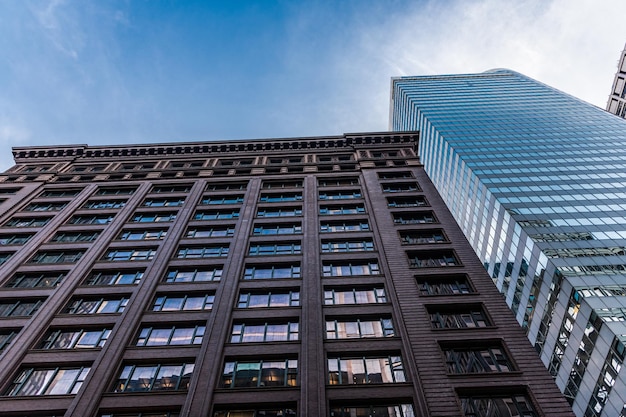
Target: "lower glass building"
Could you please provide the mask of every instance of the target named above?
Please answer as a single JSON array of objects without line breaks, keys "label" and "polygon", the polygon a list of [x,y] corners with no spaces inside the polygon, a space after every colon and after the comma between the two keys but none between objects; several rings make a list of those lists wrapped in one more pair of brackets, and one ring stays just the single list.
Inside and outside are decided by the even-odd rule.
[{"label": "lower glass building", "polygon": [[479,74],[405,77],[392,79],[391,126],[396,131],[420,130],[419,156],[427,173],[511,309],[578,416],[626,416],[626,371],[622,370],[625,353],[626,329],[626,121],[605,111],[513,71],[495,70]]}]

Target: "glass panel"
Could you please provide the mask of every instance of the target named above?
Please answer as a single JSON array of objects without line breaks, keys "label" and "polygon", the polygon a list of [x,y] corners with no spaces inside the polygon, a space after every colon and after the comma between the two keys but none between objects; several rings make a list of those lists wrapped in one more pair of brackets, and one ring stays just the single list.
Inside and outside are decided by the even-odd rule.
[{"label": "glass panel", "polygon": [[57,373],[54,379],[44,394],[47,395],[61,395],[70,393],[75,380],[80,373],[80,369],[60,369]]},{"label": "glass panel", "polygon": [[191,344],[193,337],[195,328],[178,328],[175,329],[170,342],[170,345],[180,345]]}]

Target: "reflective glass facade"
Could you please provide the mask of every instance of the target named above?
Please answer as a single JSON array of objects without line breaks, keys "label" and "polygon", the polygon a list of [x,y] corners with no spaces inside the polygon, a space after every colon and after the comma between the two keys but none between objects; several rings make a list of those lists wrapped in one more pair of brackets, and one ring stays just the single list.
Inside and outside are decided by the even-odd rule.
[{"label": "reflective glass facade", "polygon": [[392,79],[391,126],[396,131],[420,130],[419,155],[427,172],[481,260],[538,352],[579,416],[616,416],[623,412],[626,401],[626,372],[620,372],[626,331],[626,224],[626,122],[600,109],[513,71],[494,70],[480,74],[407,77]]}]

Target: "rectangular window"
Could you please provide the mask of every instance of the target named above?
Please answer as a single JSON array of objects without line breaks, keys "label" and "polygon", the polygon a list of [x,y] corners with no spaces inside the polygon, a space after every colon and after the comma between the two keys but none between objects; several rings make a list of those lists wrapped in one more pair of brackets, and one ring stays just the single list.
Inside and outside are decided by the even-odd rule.
[{"label": "rectangular window", "polygon": [[444,243],[449,242],[441,229],[432,229],[430,230],[421,230],[401,231],[400,236],[403,244],[427,244]]},{"label": "rectangular window", "polygon": [[153,193],[186,193],[190,191],[192,186],[191,184],[178,184],[174,185],[155,185],[150,192]]},{"label": "rectangular window", "polygon": [[386,356],[382,357],[333,358],[328,358],[329,381],[329,385],[364,384],[399,383],[406,382],[402,361],[400,356]]},{"label": "rectangular window", "polygon": [[360,214],[365,213],[365,207],[362,205],[345,205],[343,206],[320,206],[319,211],[319,215],[339,215]]},{"label": "rectangular window", "polygon": [[79,194],[83,189],[47,189],[42,192],[38,197],[48,198],[63,197],[73,197]]},{"label": "rectangular window", "polygon": [[56,233],[50,242],[60,243],[83,242],[90,242],[96,240],[100,233],[99,231],[71,232],[67,231]]},{"label": "rectangular window", "polygon": [[206,328],[202,325],[188,327],[181,326],[163,327],[143,327],[140,331],[135,346],[162,346],[185,345],[197,345],[201,344]]},{"label": "rectangular window", "polygon": [[350,263],[324,263],[322,269],[322,276],[327,277],[353,276],[360,275],[376,275],[380,274],[380,269],[377,262],[369,261],[361,263],[355,261]]},{"label": "rectangular window", "polygon": [[194,364],[186,364],[128,365],[124,366],[113,391],[116,392],[133,392],[187,390],[189,386],[189,382],[194,368]]},{"label": "rectangular window", "polygon": [[254,226],[253,233],[255,235],[273,235],[294,234],[298,234],[302,233],[302,228],[301,223],[279,223],[277,224],[258,224]]},{"label": "rectangular window", "polygon": [[221,182],[217,183],[212,183],[207,185],[207,190],[212,191],[222,191],[241,190],[245,190],[247,187],[247,182]]},{"label": "rectangular window", "polygon": [[262,186],[263,189],[271,189],[292,188],[302,188],[303,184],[302,180],[277,180],[269,181],[265,180],[267,181],[263,181]]},{"label": "rectangular window", "polygon": [[25,299],[13,301],[9,300],[5,300],[0,303],[0,317],[25,317],[32,316],[39,308],[43,302],[43,300]]},{"label": "rectangular window", "polygon": [[135,250],[119,249],[114,249],[108,251],[103,258],[103,260],[110,261],[148,261],[153,259],[155,255],[156,251],[155,249],[139,249]]},{"label": "rectangular window", "polygon": [[0,352],[1,352],[10,344],[14,337],[18,334],[19,330],[10,330],[4,329],[0,334]]},{"label": "rectangular window", "polygon": [[461,265],[453,251],[449,250],[450,251],[430,251],[408,252],[407,255],[409,257],[410,267],[415,268],[444,267],[457,266]]},{"label": "rectangular window", "polygon": [[422,212],[409,212],[393,213],[394,223],[402,225],[417,224],[422,224],[435,223],[437,222],[436,218],[432,212],[428,211]]},{"label": "rectangular window", "polygon": [[239,323],[233,325],[232,329],[230,343],[236,343],[272,342],[287,341],[295,341],[299,339],[299,327],[297,322],[287,322],[283,323],[269,323],[249,324]]},{"label": "rectangular window", "polygon": [[365,240],[357,241],[322,241],[321,248],[322,253],[352,252],[369,251],[373,251],[374,249],[373,241],[369,239]]},{"label": "rectangular window", "polygon": [[130,221],[138,223],[145,223],[168,222],[173,222],[176,218],[176,212],[153,213],[149,212],[147,213],[138,213],[133,216]]},{"label": "rectangular window", "polygon": [[133,230],[125,230],[118,236],[118,240],[163,240],[167,235],[167,230],[160,229],[144,230],[135,229]]},{"label": "rectangular window", "polygon": [[106,215],[99,215],[89,216],[81,215],[73,216],[68,222],[68,224],[92,224],[105,225],[111,223],[114,217],[114,214],[110,214]]},{"label": "rectangular window", "polygon": [[375,338],[390,337],[395,336],[391,318],[382,318],[374,320],[363,320],[359,319],[349,320],[326,320],[326,339],[332,339],[368,338]]},{"label": "rectangular window", "polygon": [[415,417],[415,413],[411,404],[386,404],[384,405],[363,405],[335,406],[331,406],[330,411],[330,416],[365,416],[398,417]]},{"label": "rectangular window", "polygon": [[142,205],[145,207],[179,207],[183,205],[185,200],[184,198],[169,199],[162,198],[158,199],[150,198],[144,201]]},{"label": "rectangular window", "polygon": [[225,362],[224,370],[222,375],[221,388],[246,388],[288,386],[297,386],[297,360],[293,359],[280,360],[275,359],[273,360],[245,361],[229,361]]},{"label": "rectangular window", "polygon": [[22,245],[28,242],[32,238],[33,234],[13,234],[9,235],[0,235],[0,245]]},{"label": "rectangular window", "polygon": [[354,288],[344,289],[341,288],[337,289],[326,289],[324,292],[324,305],[343,305],[364,304],[387,303],[387,300],[384,288],[373,288],[369,289],[361,288]]},{"label": "rectangular window", "polygon": [[86,202],[82,209],[91,209],[95,210],[106,209],[116,209],[124,207],[126,203],[126,200],[91,200]]},{"label": "rectangular window", "polygon": [[383,192],[390,193],[407,192],[411,192],[420,191],[418,184],[414,182],[408,182],[404,183],[390,183],[382,185]]},{"label": "rectangular window", "polygon": [[46,225],[51,219],[51,217],[30,217],[32,218],[24,217],[17,217],[11,219],[4,224],[5,227],[41,227]]},{"label": "rectangular window", "polygon": [[84,285],[96,286],[119,285],[135,285],[139,283],[143,276],[143,271],[114,271],[93,271],[84,282]]},{"label": "rectangular window", "polygon": [[7,261],[13,254],[12,252],[10,253],[6,253],[6,252],[4,253],[0,253],[0,265],[1,265]]},{"label": "rectangular window", "polygon": [[419,196],[403,197],[395,196],[397,197],[387,197],[387,203],[388,207],[393,208],[421,207],[429,206],[428,202],[423,196]]},{"label": "rectangular window", "polygon": [[40,273],[17,273],[3,286],[6,288],[29,288],[40,287],[49,288],[56,287],[63,279],[67,274],[64,272],[42,272]]},{"label": "rectangular window", "polygon": [[333,232],[365,231],[369,231],[370,229],[369,225],[367,220],[352,220],[354,221],[334,222],[321,222],[320,227],[320,232],[326,233]]},{"label": "rectangular window", "polygon": [[20,371],[9,387],[5,395],[12,396],[35,396],[76,394],[90,371],[90,367],[61,368],[56,367],[54,368],[28,368]]},{"label": "rectangular window", "polygon": [[413,174],[409,171],[390,171],[386,172],[379,172],[378,175],[379,179],[402,179],[413,178]]},{"label": "rectangular window", "polygon": [[128,298],[123,297],[116,299],[101,298],[73,299],[67,307],[63,311],[64,314],[84,315],[114,313],[122,313],[124,310],[128,302]]},{"label": "rectangular window", "polygon": [[197,282],[220,281],[223,271],[222,266],[218,267],[207,267],[200,269],[171,270],[170,269],[165,278],[165,282],[171,283],[178,282]]},{"label": "rectangular window", "polygon": [[302,215],[302,211],[301,207],[286,207],[284,208],[259,208],[257,212],[257,217],[281,217],[300,216]]},{"label": "rectangular window", "polygon": [[319,187],[332,187],[349,186],[358,185],[359,183],[358,178],[354,177],[342,177],[338,178],[318,178],[318,183]]},{"label": "rectangular window", "polygon": [[29,263],[74,263],[79,261],[85,251],[68,250],[69,251],[57,251],[39,252],[34,255],[28,262]]},{"label": "rectangular window", "polygon": [[261,194],[259,201],[269,203],[283,202],[287,202],[302,201],[302,193],[282,193],[280,194]]},{"label": "rectangular window", "polygon": [[200,203],[202,205],[219,205],[234,204],[238,204],[243,203],[244,197],[241,193],[241,195],[209,195],[203,197]]},{"label": "rectangular window", "polygon": [[515,370],[511,362],[501,344],[471,347],[467,346],[447,347],[441,347],[446,359],[447,372],[451,374],[492,373],[490,372],[509,372]]},{"label": "rectangular window", "polygon": [[205,258],[227,256],[229,252],[229,246],[217,246],[195,247],[188,247],[184,246],[179,248],[175,258],[184,259]]},{"label": "rectangular window", "polygon": [[229,226],[223,227],[219,227],[199,228],[191,228],[187,230],[185,237],[188,238],[206,238],[225,237],[229,237],[234,236],[235,226]]},{"label": "rectangular window", "polygon": [[361,190],[342,190],[340,191],[321,191],[319,194],[319,200],[330,200],[351,199],[357,199],[362,197]]},{"label": "rectangular window", "polygon": [[505,417],[512,416],[535,417],[539,417],[539,415],[535,410],[530,399],[521,393],[520,395],[509,395],[505,396],[497,395],[482,396],[478,395],[474,396],[460,396],[462,410],[464,417],[492,417],[492,410],[506,410]]},{"label": "rectangular window", "polygon": [[239,216],[239,210],[224,210],[222,211],[210,210],[208,211],[199,211],[195,213],[193,220],[209,220],[230,219],[237,219]]},{"label": "rectangular window", "polygon": [[474,291],[469,282],[467,276],[463,275],[453,275],[449,276],[437,276],[417,277],[417,282],[421,295],[443,295],[466,294],[474,293]]},{"label": "rectangular window", "polygon": [[442,308],[434,307],[429,308],[431,323],[432,328],[439,329],[452,329],[469,328],[488,327],[492,325],[487,318],[483,310],[480,306],[461,306],[453,310],[443,307]]},{"label": "rectangular window", "polygon": [[128,195],[133,194],[136,189],[137,188],[131,187],[112,187],[110,188],[99,188],[96,194],[99,195]]},{"label": "rectangular window", "polygon": [[272,244],[266,243],[252,243],[251,242],[248,255],[252,256],[259,256],[280,255],[301,254],[301,246],[300,242],[283,242],[281,243],[276,243]]},{"label": "rectangular window", "polygon": [[273,405],[273,408],[242,409],[242,406],[233,405],[231,409],[225,410],[215,411],[212,417],[297,417],[297,412],[296,408],[276,408],[276,405]]},{"label": "rectangular window", "polygon": [[282,307],[298,307],[300,304],[300,295],[298,291],[284,291],[286,292],[276,291],[277,292],[259,293],[240,293],[237,308],[259,308]]},{"label": "rectangular window", "polygon": [[152,311],[194,311],[211,310],[214,302],[214,294],[204,294],[202,295],[192,295],[194,296],[182,295],[178,296],[172,295],[165,295],[157,296],[153,305]]},{"label": "rectangular window", "polygon": [[244,274],[244,279],[272,279],[295,278],[301,278],[301,272],[300,265],[283,265],[271,266],[259,265],[257,266],[246,266]]},{"label": "rectangular window", "polygon": [[24,208],[24,211],[33,211],[37,212],[52,211],[59,211],[63,209],[67,204],[67,202],[53,202],[45,203],[31,203]]},{"label": "rectangular window", "polygon": [[55,349],[72,349],[99,348],[103,347],[111,332],[111,329],[61,329],[49,331],[37,348],[46,350]]}]

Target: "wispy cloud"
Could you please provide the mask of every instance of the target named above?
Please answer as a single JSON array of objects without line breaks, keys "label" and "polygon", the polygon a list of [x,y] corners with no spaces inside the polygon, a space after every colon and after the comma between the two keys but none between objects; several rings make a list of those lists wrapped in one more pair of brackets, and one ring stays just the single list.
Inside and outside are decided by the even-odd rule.
[{"label": "wispy cloud", "polygon": [[84,42],[77,22],[65,13],[72,10],[68,9],[66,0],[50,0],[45,4],[29,2],[29,8],[35,17],[46,37],[57,50],[74,59],[77,59],[80,50],[83,46]]}]

